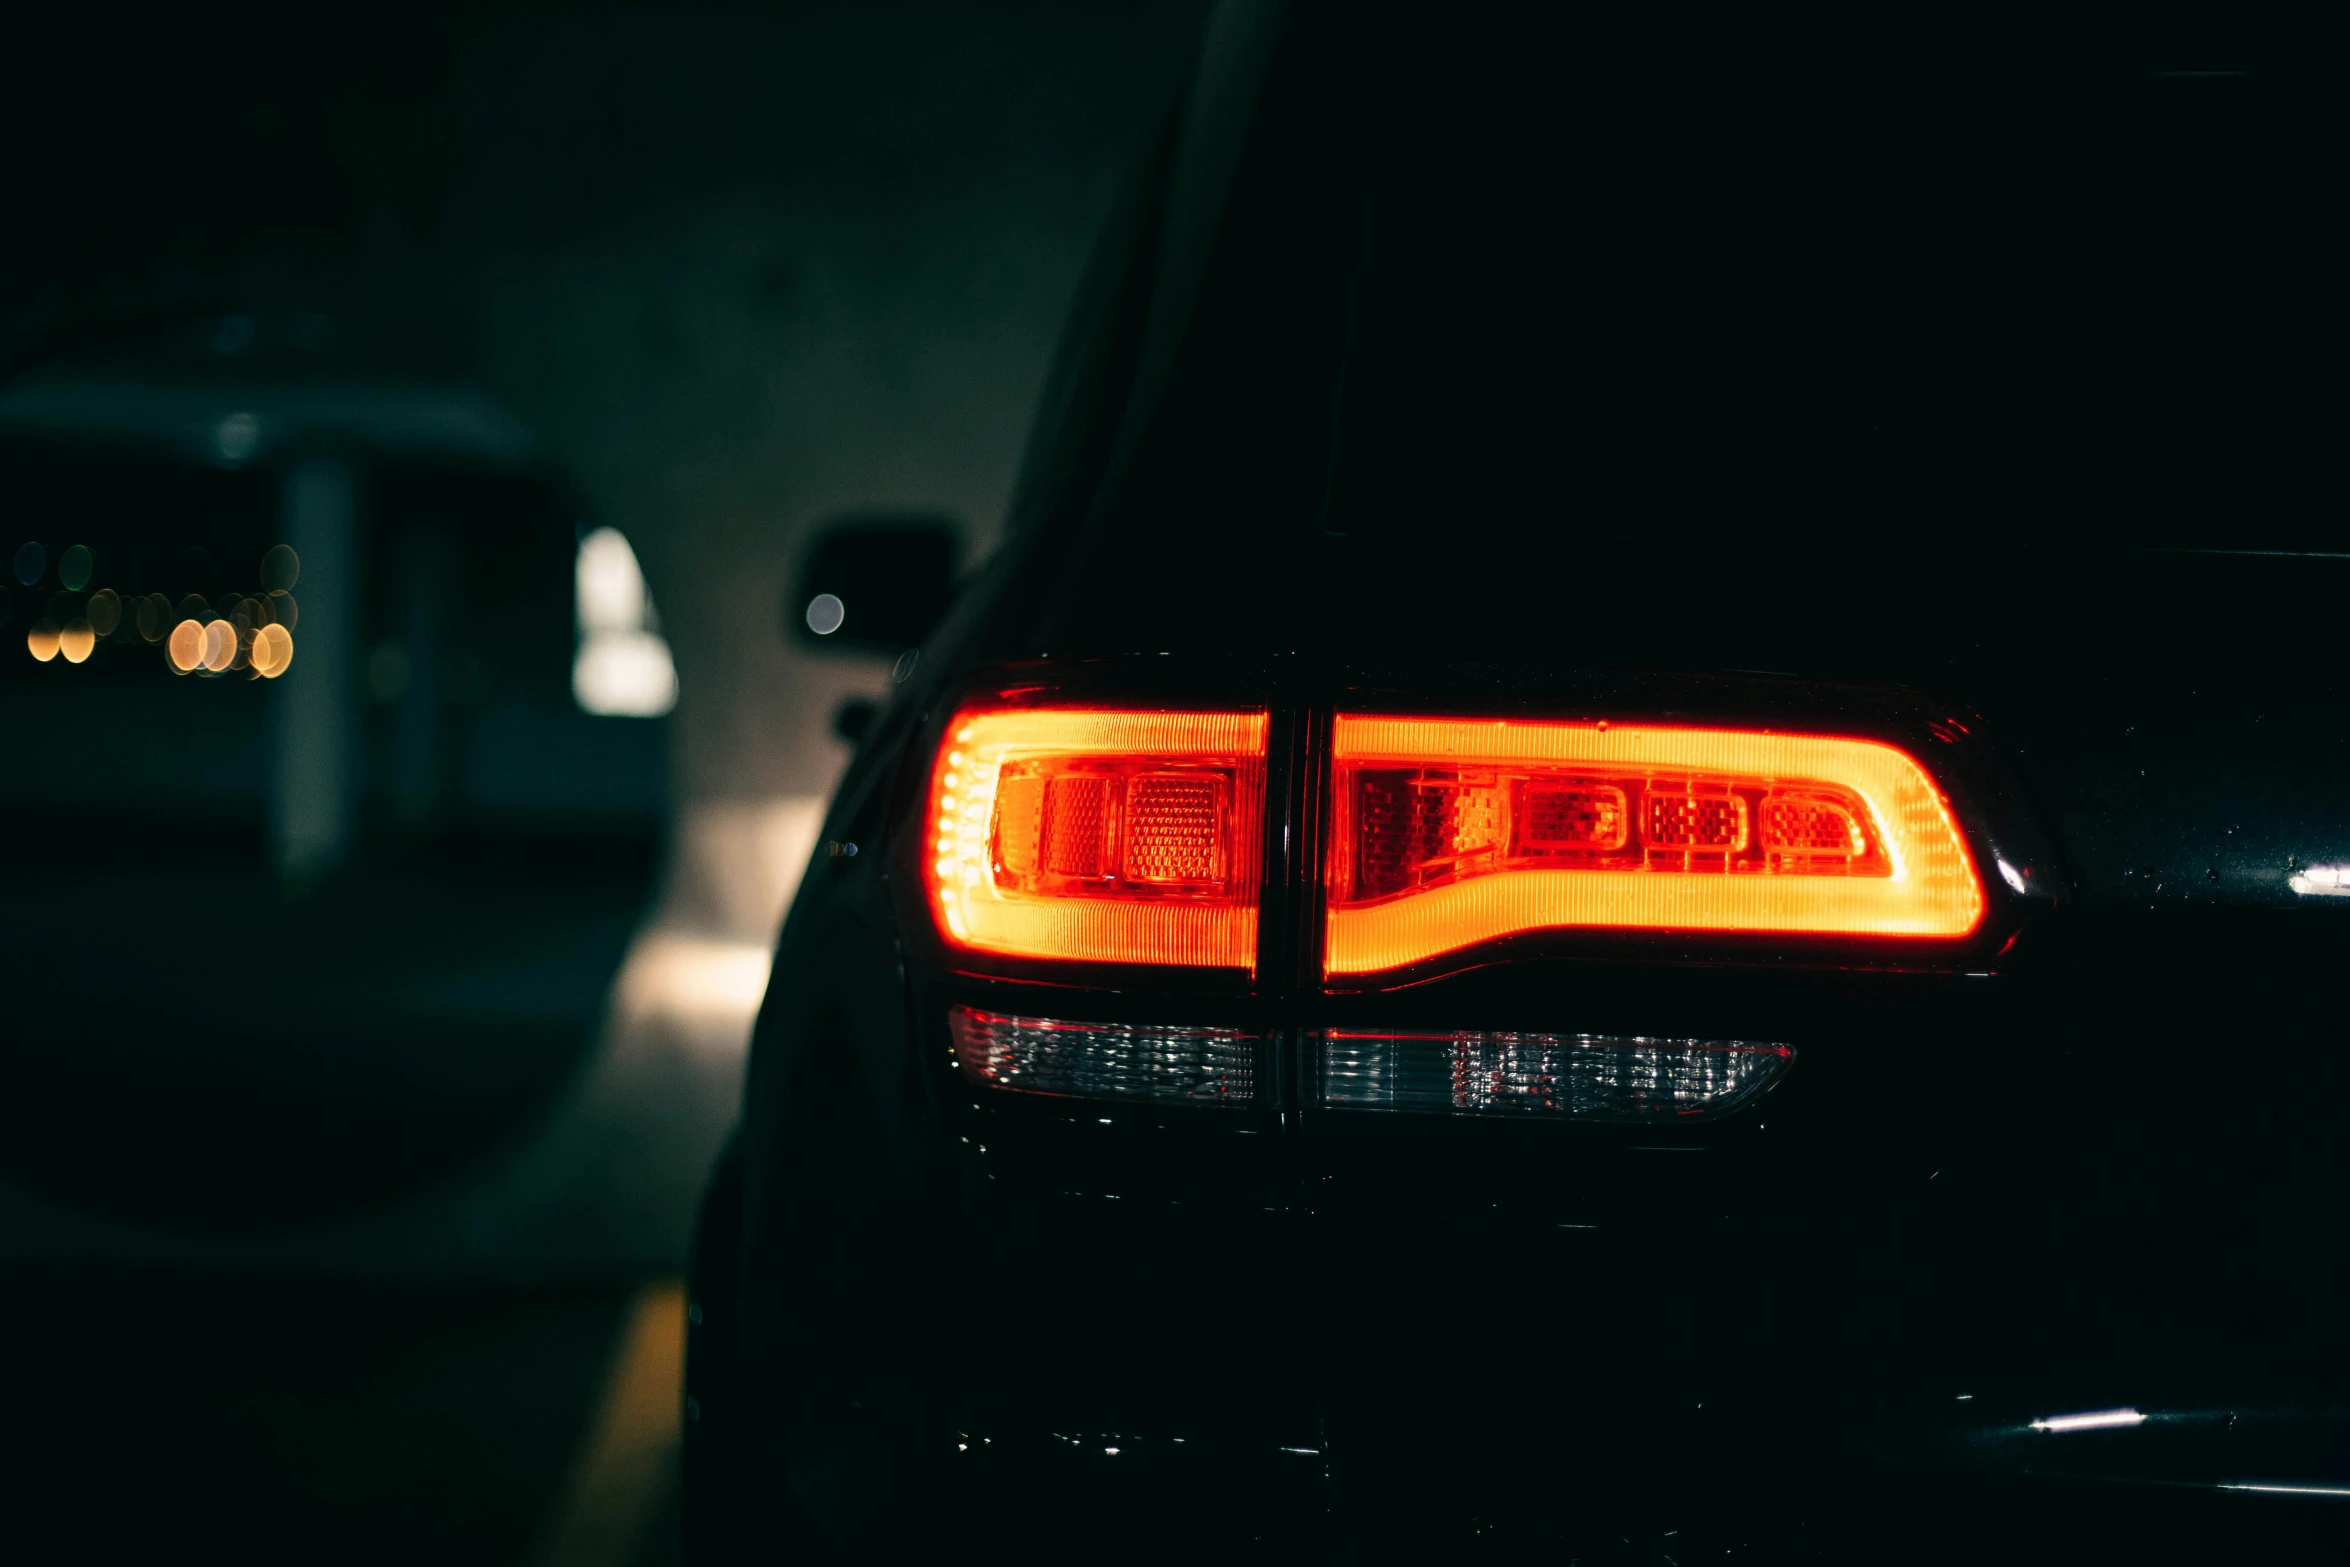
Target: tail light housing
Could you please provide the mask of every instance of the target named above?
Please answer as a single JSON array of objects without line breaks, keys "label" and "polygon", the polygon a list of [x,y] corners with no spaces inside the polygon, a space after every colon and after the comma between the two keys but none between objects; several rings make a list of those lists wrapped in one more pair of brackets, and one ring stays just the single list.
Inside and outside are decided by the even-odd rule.
[{"label": "tail light housing", "polygon": [[1264,826],[1264,778],[1268,717],[1264,711],[1183,713],[1080,709],[964,709],[949,724],[936,761],[930,795],[927,882],[937,929],[950,948],[1037,960],[1255,970]]},{"label": "tail light housing", "polygon": [[1933,940],[1969,936],[1984,916],[1984,891],[1946,799],[1914,757],[1878,740],[1728,729],[1340,715],[1332,723],[1324,972],[1329,979],[1376,974],[1521,933],[1570,928],[1763,933]]},{"label": "tail light housing", "polygon": [[[1276,722],[1271,683],[1227,684],[1220,697],[1152,674],[1084,668],[1035,684],[1028,670],[971,691],[941,730],[930,769],[917,881],[952,978],[943,1005],[957,1075],[971,1086],[1018,1097],[1262,1109],[1309,1101],[1333,1113],[1402,1112],[1582,1122],[1673,1123],[1739,1113],[1780,1082],[1794,1061],[1801,1029],[1724,1024],[1702,1007],[1614,1005],[1624,1033],[1539,1032],[1577,1023],[1507,976],[1422,992],[1392,1016],[1365,1011],[1348,992],[1398,992],[1498,957],[1554,950],[1562,933],[1656,934],[1666,942],[1574,941],[1576,951],[1664,958],[1758,952],[1813,963],[1971,971],[1990,955],[1992,903],[1952,801],[1902,736],[1959,747],[1963,726],[1887,707],[1840,734],[1704,725],[1346,712]],[[1952,751],[1985,865],[2031,843],[2028,818],[2001,810],[1996,758]],[[1036,1003],[1061,985],[1105,992],[1084,1006]],[[1200,1009],[1169,1018],[1160,995],[1194,997]],[[1154,685],[1197,710],[1151,706]],[[1259,990],[1257,965],[1268,952],[1282,965]],[[1317,852],[1293,853],[1300,822]]]},{"label": "tail light housing", "polygon": [[[1646,933],[1884,960],[1936,964],[1973,946],[1990,906],[1968,839],[1935,776],[1883,726],[1856,735],[1738,727],[1339,712],[1311,728],[1319,754],[1283,794],[1319,820],[1319,896],[1295,903],[1323,982],[1337,991],[1408,983],[1480,949],[1559,932]],[[965,972],[1028,976],[1061,965],[1116,967],[1198,970],[1212,987],[1256,979],[1268,838],[1268,705],[1172,710],[1096,696],[1085,685],[1000,686],[969,697],[943,729],[932,766],[921,846],[921,885],[940,944],[973,960]]]}]

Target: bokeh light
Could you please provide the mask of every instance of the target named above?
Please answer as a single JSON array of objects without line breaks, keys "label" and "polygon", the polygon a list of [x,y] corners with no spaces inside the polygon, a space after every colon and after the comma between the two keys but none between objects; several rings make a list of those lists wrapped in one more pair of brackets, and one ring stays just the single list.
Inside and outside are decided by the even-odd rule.
[{"label": "bokeh light", "polygon": [[86,618],[77,617],[66,624],[59,636],[57,647],[68,663],[78,665],[88,660],[96,644],[96,636],[90,622]]},{"label": "bokeh light", "polygon": [[193,619],[200,623],[211,618],[211,604],[202,595],[190,593],[179,602],[176,612],[178,618],[184,620]]},{"label": "bokeh light", "polygon": [[259,420],[252,413],[240,411],[227,415],[218,422],[214,432],[216,449],[223,460],[232,464],[239,463],[252,456],[260,445],[261,429]]},{"label": "bokeh light", "polygon": [[265,553],[260,563],[260,581],[263,588],[272,593],[287,592],[297,585],[300,569],[299,557],[291,547],[280,542]]},{"label": "bokeh light", "polygon": [[123,604],[118,594],[112,589],[103,589],[91,596],[86,609],[86,615],[93,631],[100,639],[112,636],[121,624],[123,617]]},{"label": "bokeh light", "polygon": [[170,633],[167,652],[173,668],[181,674],[191,673],[202,665],[205,640],[204,626],[198,621],[191,618],[181,620]]},{"label": "bokeh light", "polygon": [[138,601],[136,624],[139,636],[148,643],[156,643],[168,636],[173,617],[171,602],[164,595],[158,593],[147,595]]},{"label": "bokeh light", "polygon": [[290,592],[280,589],[271,589],[266,600],[268,621],[282,625],[290,631],[298,628],[299,610],[297,601]]},{"label": "bokeh light", "polygon": [[38,586],[46,570],[47,560],[45,547],[36,541],[25,541],[15,552],[13,563],[14,571],[20,583],[28,587]]},{"label": "bokeh light", "polygon": [[75,544],[65,551],[59,562],[59,577],[61,583],[68,591],[78,593],[86,589],[95,572],[95,556],[87,545]]},{"label": "bokeh light", "polygon": [[32,626],[27,632],[27,646],[33,657],[38,661],[47,662],[55,658],[59,650],[60,628],[51,622],[43,621]]},{"label": "bokeh light", "polygon": [[254,640],[252,651],[253,666],[264,678],[275,679],[284,673],[293,656],[293,638],[282,624],[271,624],[261,628]]},{"label": "bokeh light", "polygon": [[216,618],[203,626],[201,662],[204,669],[213,674],[225,673],[234,661],[237,651],[237,630],[229,620]]}]

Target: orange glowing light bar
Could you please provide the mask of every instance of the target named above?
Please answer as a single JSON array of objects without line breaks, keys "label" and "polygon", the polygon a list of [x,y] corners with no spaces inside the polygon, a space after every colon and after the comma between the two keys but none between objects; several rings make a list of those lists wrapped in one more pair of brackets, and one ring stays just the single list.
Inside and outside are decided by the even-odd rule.
[{"label": "orange glowing light bar", "polygon": [[1946,799],[1917,760],[1889,744],[1850,738],[1713,729],[1337,715],[1333,728],[1333,799],[1324,964],[1327,977],[1375,974],[1521,932],[1578,927],[1949,939],[1971,934],[1984,915],[1984,890]]},{"label": "orange glowing light bar", "polygon": [[1268,714],[1262,711],[1225,713],[1021,709],[961,711],[949,726],[933,771],[926,876],[936,927],[949,945],[978,952],[1051,960],[1235,968],[1255,972]]}]

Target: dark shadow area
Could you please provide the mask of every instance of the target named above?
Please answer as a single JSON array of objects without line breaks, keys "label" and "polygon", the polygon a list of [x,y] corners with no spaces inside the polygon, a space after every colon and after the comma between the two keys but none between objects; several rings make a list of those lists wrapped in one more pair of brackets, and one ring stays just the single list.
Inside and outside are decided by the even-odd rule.
[{"label": "dark shadow area", "polygon": [[23,1560],[131,1561],[210,1555],[257,1563],[505,1563],[520,1560],[562,1496],[583,1428],[591,1421],[627,1296],[625,1289],[456,1290],[278,1277],[88,1269],[10,1270],[0,1293],[0,1329],[42,1353],[16,1359],[6,1377],[0,1457],[10,1475],[12,1554]]},{"label": "dark shadow area", "polygon": [[[0,1374],[0,1560],[652,1564],[679,1560],[684,1256],[693,1197],[731,1123],[775,933],[841,767],[893,689],[888,678],[995,547],[1029,413],[1102,213],[1192,55],[1204,0],[1009,5],[388,6],[325,12],[260,2],[182,13],[108,4],[23,18],[0,53],[0,140],[21,153],[0,260],[0,1070],[0,1329],[23,1349]],[[848,603],[825,641],[805,612],[823,594]],[[855,539],[815,564],[812,537],[837,520]]]},{"label": "dark shadow area", "polygon": [[[8,935],[13,961],[48,981],[12,1006],[0,1114],[0,1171],[69,1203],[149,1223],[223,1230],[318,1218],[408,1192],[513,1139],[579,1069],[595,1037],[608,983],[640,915],[649,865],[618,876],[573,864],[516,867],[488,853],[394,866],[293,899],[248,865],[189,867],[165,874],[125,867],[76,871]],[[199,939],[137,912],[141,904],[179,913]],[[213,920],[233,928],[233,956],[200,939]],[[92,931],[113,936],[93,951]]]}]

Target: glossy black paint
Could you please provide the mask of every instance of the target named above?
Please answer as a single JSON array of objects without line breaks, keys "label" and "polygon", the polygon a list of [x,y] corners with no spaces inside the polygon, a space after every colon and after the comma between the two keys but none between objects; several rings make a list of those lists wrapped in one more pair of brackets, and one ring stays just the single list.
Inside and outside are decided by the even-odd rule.
[{"label": "glossy black paint", "polygon": [[[936,627],[951,600],[963,530],[952,518],[926,514],[884,514],[833,519],[811,549],[795,589],[782,611],[786,633],[803,648],[858,654],[895,655],[924,641]],[[820,631],[809,617],[813,600],[829,593],[843,605],[843,618]]]},{"label": "glossy black paint", "polygon": [[[786,927],[756,1039],[744,1121],[697,1248],[691,1475],[697,1554],[999,1546],[1125,1556],[1221,1547],[1294,1561],[1492,1549],[1614,1560],[1963,1558],[2337,1549],[2350,1522],[2343,1408],[2344,966],[2350,902],[2294,891],[2297,870],[2350,857],[2349,714],[2333,603],[2350,573],[2303,521],[2190,519],[2191,536],[1956,520],[1917,446],[1875,456],[1880,515],[1935,523],[1864,557],[1903,593],[1774,601],[1722,590],[1591,605],[1544,594],[1574,545],[1528,522],[1517,577],[1423,614],[1442,574],[1382,571],[1363,534],[1325,525],[1345,400],[1354,143],[1324,109],[1352,78],[1330,15],[1226,13],[1097,274],[1043,418],[1008,546],[926,649],[850,770],[818,854]],[[1900,944],[1565,936],[1511,942],[1337,993],[1316,967],[1322,737],[1342,709],[1714,722],[1882,736],[1918,754],[1952,796],[1991,909],[1968,941]],[[1038,968],[948,952],[931,929],[918,872],[931,757],[961,702],[1025,697],[1272,711],[1260,962],[1253,977]],[[1780,1087],[1720,1122],[1635,1127],[1324,1111],[1311,1098],[1310,1030],[1335,1024],[1561,1030],[1784,1041],[1798,1054]],[[955,1003],[1051,1017],[1237,1025],[1266,1031],[1269,1104],[1181,1110],[1025,1096],[972,1086],[952,1069],[944,1014]],[[2034,1418],[2129,1405],[2151,1417],[2129,1431],[2035,1433]],[[1652,609],[1700,634],[1640,633]]]}]

